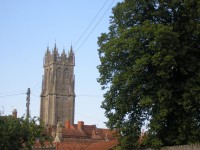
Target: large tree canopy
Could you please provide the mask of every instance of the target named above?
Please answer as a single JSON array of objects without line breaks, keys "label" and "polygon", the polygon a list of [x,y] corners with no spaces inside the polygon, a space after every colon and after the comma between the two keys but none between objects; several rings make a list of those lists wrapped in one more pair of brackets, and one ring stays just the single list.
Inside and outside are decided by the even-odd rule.
[{"label": "large tree canopy", "polygon": [[28,149],[32,149],[32,147],[35,143],[36,141],[40,141],[41,145],[43,145],[45,141],[51,141],[51,139],[50,135],[48,135],[45,128],[42,124],[38,125],[37,122],[40,121],[36,118],[28,119],[20,118],[16,118],[12,116],[0,116],[0,149],[3,150],[11,150]]},{"label": "large tree canopy", "polygon": [[168,145],[176,145],[200,142],[200,44],[200,0],[148,0],[127,0],[117,4],[113,9],[113,15],[111,19],[108,33],[102,33],[98,40],[99,49],[98,50],[101,63],[98,67],[100,74],[98,81],[102,86],[102,89],[106,91],[102,105],[105,110],[105,114],[108,119],[107,126],[112,129],[118,129],[121,134],[121,139],[122,148],[127,150],[140,146],[138,140],[141,133],[141,129],[147,121],[148,123],[148,132],[147,137],[143,144],[153,147],[158,147]]}]

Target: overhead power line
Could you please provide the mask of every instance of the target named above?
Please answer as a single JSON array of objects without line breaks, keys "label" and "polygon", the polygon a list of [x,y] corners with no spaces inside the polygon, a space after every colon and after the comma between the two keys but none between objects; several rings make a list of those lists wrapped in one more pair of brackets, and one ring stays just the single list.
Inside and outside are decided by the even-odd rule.
[{"label": "overhead power line", "polygon": [[75,95],[78,97],[104,97],[101,95]]},{"label": "overhead power line", "polygon": [[0,92],[0,96],[3,95],[7,95],[17,93],[25,92],[25,90],[22,90],[18,91],[10,91],[4,92]]},{"label": "overhead power line", "polygon": [[78,48],[75,52],[76,54],[78,51],[83,45],[90,36],[94,30],[103,18],[108,11],[111,7],[113,4],[115,0],[113,0],[109,6],[99,20],[92,29],[90,33],[89,33],[85,39]]},{"label": "overhead power line", "polygon": [[1,97],[8,97],[13,96],[27,94],[25,93],[17,93],[19,94],[14,94],[4,95],[0,96]]},{"label": "overhead power line", "polygon": [[88,26],[80,37],[76,42],[74,46],[74,48],[75,48],[77,44],[82,38],[88,30],[93,23],[99,15],[109,0],[106,0],[106,1],[103,5],[95,16],[92,20],[91,22]]},{"label": "overhead power line", "polygon": [[38,81],[35,85],[30,88],[33,90],[39,89],[41,85],[41,81]]},{"label": "overhead power line", "polygon": [[76,115],[83,116],[85,118],[89,119],[93,121],[95,120],[99,122],[104,123],[105,121],[98,119],[94,116],[88,115],[83,114],[82,112],[80,113],[76,111],[76,113],[75,111]]}]

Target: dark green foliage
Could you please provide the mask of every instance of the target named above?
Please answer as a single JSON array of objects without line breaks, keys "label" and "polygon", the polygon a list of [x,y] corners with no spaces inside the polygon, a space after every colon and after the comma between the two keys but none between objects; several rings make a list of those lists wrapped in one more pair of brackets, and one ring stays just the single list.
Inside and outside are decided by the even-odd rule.
[{"label": "dark green foliage", "polygon": [[151,0],[147,1],[143,0],[127,0],[118,4],[113,10],[113,15],[110,22],[109,33],[104,33],[98,38],[99,50],[99,55],[101,63],[98,67],[100,74],[98,81],[102,86],[102,90],[107,90],[104,96],[104,100],[101,107],[105,109],[105,114],[108,119],[107,126],[112,129],[117,129],[122,133],[120,137],[122,148],[128,150],[134,148],[140,147],[138,140],[140,136],[142,127],[148,120],[148,136],[144,139],[145,146],[155,147],[195,143],[200,141],[199,134],[200,136],[200,1],[196,0],[173,0],[163,1]]},{"label": "dark green foliage", "polygon": [[42,125],[38,125],[35,123],[39,121],[37,118],[29,119],[20,118],[16,118],[12,116],[0,116],[0,149],[3,150],[12,150],[27,149],[31,149],[31,148],[35,143],[35,142],[39,140],[41,144],[45,144],[43,143],[48,140],[49,142],[51,139],[51,138],[46,132],[45,127],[41,124]]}]

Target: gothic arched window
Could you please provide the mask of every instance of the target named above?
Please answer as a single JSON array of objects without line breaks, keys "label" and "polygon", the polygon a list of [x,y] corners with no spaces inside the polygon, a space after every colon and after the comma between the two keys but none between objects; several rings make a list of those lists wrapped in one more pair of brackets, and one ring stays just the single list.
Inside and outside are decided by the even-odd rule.
[{"label": "gothic arched window", "polygon": [[47,68],[45,75],[45,79],[47,82],[48,79],[48,77],[49,73],[48,75],[49,71]]},{"label": "gothic arched window", "polygon": [[59,68],[57,68],[56,73],[56,77],[59,78],[61,77],[61,69]]},{"label": "gothic arched window", "polygon": [[63,78],[67,78],[68,76],[68,69],[67,68],[65,69],[64,70]]},{"label": "gothic arched window", "polygon": [[53,79],[52,74],[52,68],[50,68],[49,75],[49,80],[51,84]]}]

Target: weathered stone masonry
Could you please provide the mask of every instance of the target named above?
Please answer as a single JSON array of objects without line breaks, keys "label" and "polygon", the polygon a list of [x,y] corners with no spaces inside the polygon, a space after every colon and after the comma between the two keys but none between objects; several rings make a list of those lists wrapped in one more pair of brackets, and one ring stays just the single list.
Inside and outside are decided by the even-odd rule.
[{"label": "weathered stone masonry", "polygon": [[62,122],[63,126],[67,120],[71,122],[73,125],[74,121],[75,99],[74,85],[75,85],[74,69],[75,63],[74,52],[73,54],[72,46],[67,56],[64,49],[61,55],[59,55],[58,50],[55,43],[54,49],[51,52],[48,47],[44,58],[44,62],[43,66],[44,68],[44,72],[42,84],[41,102],[40,107],[40,118],[44,121],[45,125],[52,126],[56,125],[58,121]]}]

